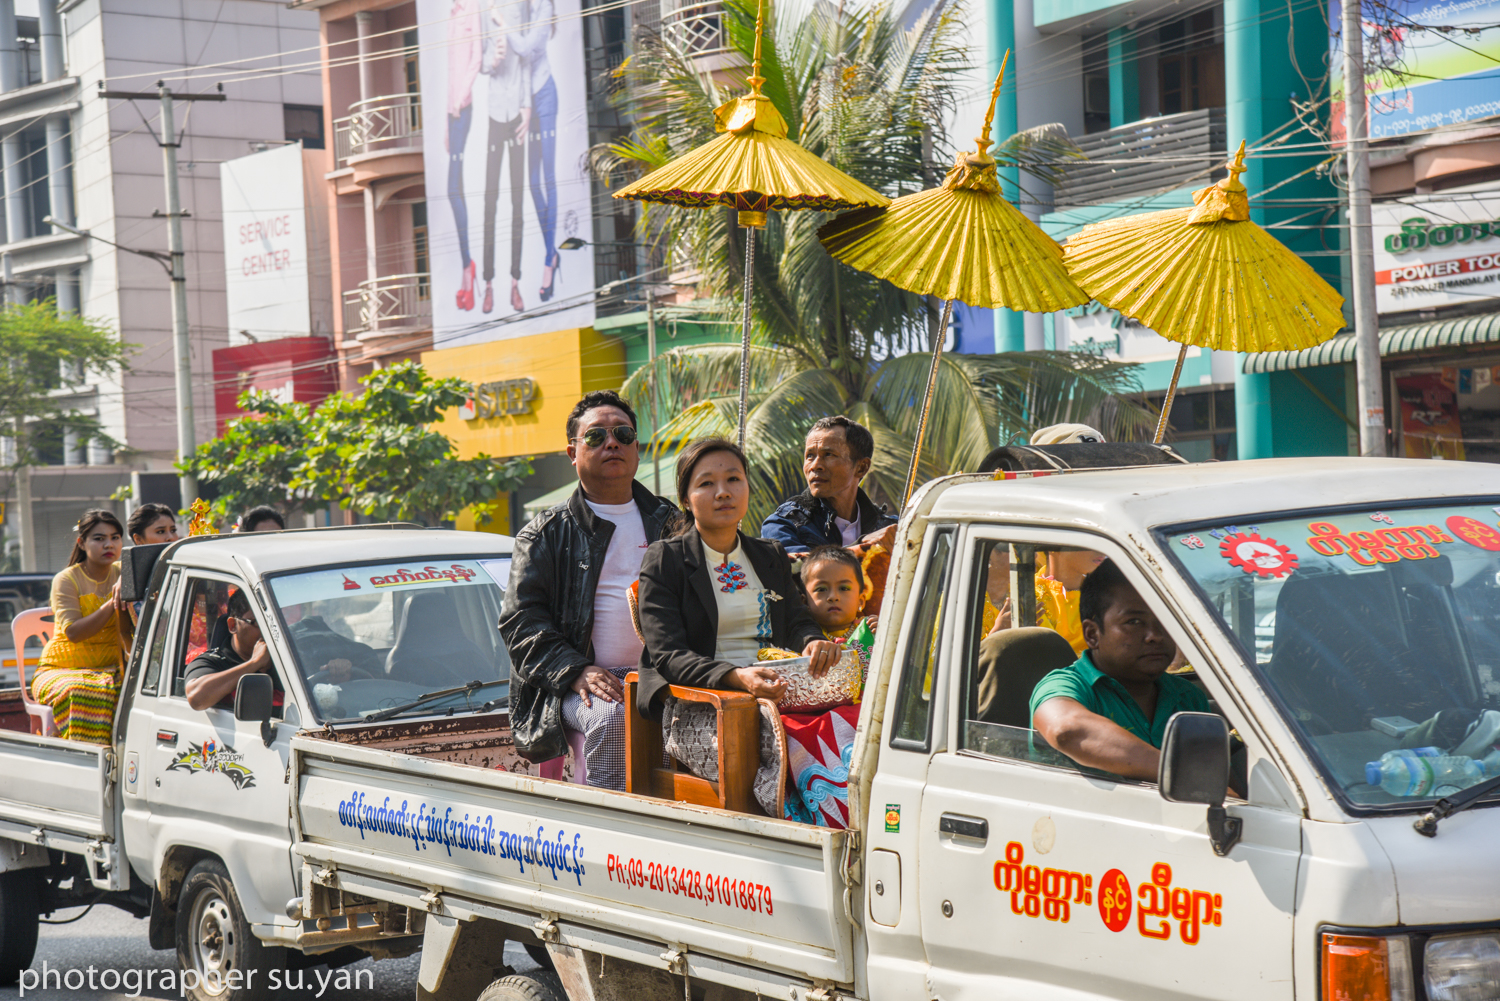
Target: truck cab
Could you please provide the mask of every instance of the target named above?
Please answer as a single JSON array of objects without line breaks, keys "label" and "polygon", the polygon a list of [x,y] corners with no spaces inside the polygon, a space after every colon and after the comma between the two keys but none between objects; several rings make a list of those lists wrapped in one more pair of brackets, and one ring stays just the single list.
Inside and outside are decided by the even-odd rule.
[{"label": "truck cab", "polygon": [[[857,759],[867,824],[865,888],[871,995],[955,999],[1159,996],[1215,998],[1408,997],[1416,979],[1443,985],[1500,973],[1500,814],[1489,808],[1500,796],[1442,821],[1434,838],[1414,829],[1438,801],[1462,788],[1442,783],[1383,789],[1368,767],[1388,753],[1428,744],[1464,757],[1463,785],[1479,782],[1496,736],[1484,729],[1500,699],[1492,654],[1500,589],[1500,471],[1471,464],[1329,459],[1260,461],[1037,476],[1009,485],[969,476],[931,485],[906,530],[912,574],[883,616],[902,636],[883,650],[890,667],[884,715]],[[1025,699],[1046,666],[985,658],[985,599],[996,562],[1067,550],[1092,550],[1114,561],[1172,635],[1192,677],[1233,732],[1237,776],[1216,826],[1210,801],[1171,802],[1166,788],[1078,766],[1031,731]]]}]

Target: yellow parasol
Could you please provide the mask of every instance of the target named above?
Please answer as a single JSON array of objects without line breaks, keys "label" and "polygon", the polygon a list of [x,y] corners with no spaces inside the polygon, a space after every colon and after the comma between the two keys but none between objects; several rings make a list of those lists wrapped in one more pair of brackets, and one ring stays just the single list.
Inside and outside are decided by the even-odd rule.
[{"label": "yellow parasol", "polygon": [[748,404],[748,369],[755,230],[764,227],[769,210],[837,210],[890,204],[889,199],[830,165],[787,137],[788,126],[769,98],[762,93],[761,54],[764,13],[764,0],[757,18],[750,92],[715,109],[716,139],[676,159],[614,193],[614,197],[692,208],[731,207],[738,210],[738,226],[749,229],[746,241],[743,300],[739,417],[739,442],[743,447]]},{"label": "yellow parasol", "polygon": [[919,418],[903,503],[913,490],[942,351],[942,332],[947,330],[954,299],[981,308],[1002,307],[1029,312],[1051,312],[1086,303],[1090,297],[1069,277],[1059,245],[1001,195],[996,161],[989,153],[993,117],[1010,52],[1005,53],[975,152],[960,152],[941,186],[897,199],[884,209],[866,209],[847,213],[819,229],[819,238],[834,258],[911,292],[943,298],[945,305],[938,336],[934,338],[932,365]]},{"label": "yellow parasol", "polygon": [[1149,213],[1088,225],[1069,240],[1063,251],[1070,274],[1093,298],[1181,345],[1154,439],[1161,443],[1188,346],[1239,352],[1306,349],[1328,339],[1344,327],[1343,298],[1305,262],[1249,218],[1248,192],[1238,176],[1245,171],[1243,141],[1225,179],[1194,193],[1195,207]]}]

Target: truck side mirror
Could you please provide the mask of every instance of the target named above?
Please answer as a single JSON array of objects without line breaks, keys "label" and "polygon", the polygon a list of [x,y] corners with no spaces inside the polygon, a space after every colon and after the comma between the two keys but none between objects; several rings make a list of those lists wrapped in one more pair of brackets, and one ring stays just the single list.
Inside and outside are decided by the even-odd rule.
[{"label": "truck side mirror", "polygon": [[271,721],[273,712],[273,680],[268,674],[256,672],[242,676],[237,685],[234,703],[234,715],[237,720],[261,723],[261,735],[264,745],[270,747],[276,731]]},{"label": "truck side mirror", "polygon": [[1223,805],[1228,789],[1231,753],[1229,727],[1224,719],[1212,713],[1180,712],[1168,721],[1162,745],[1158,778],[1160,795],[1169,802],[1204,804],[1208,806],[1207,823],[1210,840],[1216,855],[1226,856],[1242,835],[1242,819],[1227,815]]}]

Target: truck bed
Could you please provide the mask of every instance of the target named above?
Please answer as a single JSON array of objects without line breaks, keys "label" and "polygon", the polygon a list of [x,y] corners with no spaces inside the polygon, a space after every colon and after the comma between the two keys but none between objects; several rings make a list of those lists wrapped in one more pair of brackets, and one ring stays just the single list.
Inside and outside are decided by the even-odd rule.
[{"label": "truck bed", "polygon": [[296,852],[318,871],[321,883],[465,920],[478,916],[561,936],[569,945],[659,965],[675,948],[691,968],[711,966],[723,982],[741,979],[746,988],[783,997],[790,982],[849,984],[854,980],[854,932],[845,915],[843,864],[850,833],[535,778],[514,753],[503,713],[454,727],[455,720],[367,728],[350,733],[304,732],[292,739]]},{"label": "truck bed", "polygon": [[[99,888],[118,889],[126,874],[116,866],[113,797],[115,758],[112,747],[36,735],[7,727],[0,728],[0,832],[0,837],[84,855],[89,863],[91,877]],[[18,718],[8,713],[6,723],[15,723]]]}]

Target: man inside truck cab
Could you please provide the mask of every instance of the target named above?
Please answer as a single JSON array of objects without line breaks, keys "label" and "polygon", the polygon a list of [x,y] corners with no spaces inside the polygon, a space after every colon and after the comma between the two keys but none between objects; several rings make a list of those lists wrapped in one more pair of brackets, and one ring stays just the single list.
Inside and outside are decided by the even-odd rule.
[{"label": "man inside truck cab", "polygon": [[1166,723],[1177,711],[1211,712],[1207,696],[1190,680],[1166,673],[1177,653],[1176,644],[1155,614],[1113,562],[1106,560],[1083,580],[1080,598],[1080,617],[1087,648],[1070,667],[1052,671],[1036,684],[1029,703],[1033,726],[1052,747],[1082,765],[1130,778],[1156,781]]},{"label": "man inside truck cab", "polygon": [[185,694],[191,708],[201,710],[218,706],[231,708],[240,677],[251,673],[269,672],[273,680],[273,701],[279,717],[283,696],[282,684],[272,665],[268,649],[262,637],[259,625],[243,591],[237,588],[228,595],[225,620],[228,631],[227,640],[207,650],[191,662],[185,675]]}]

